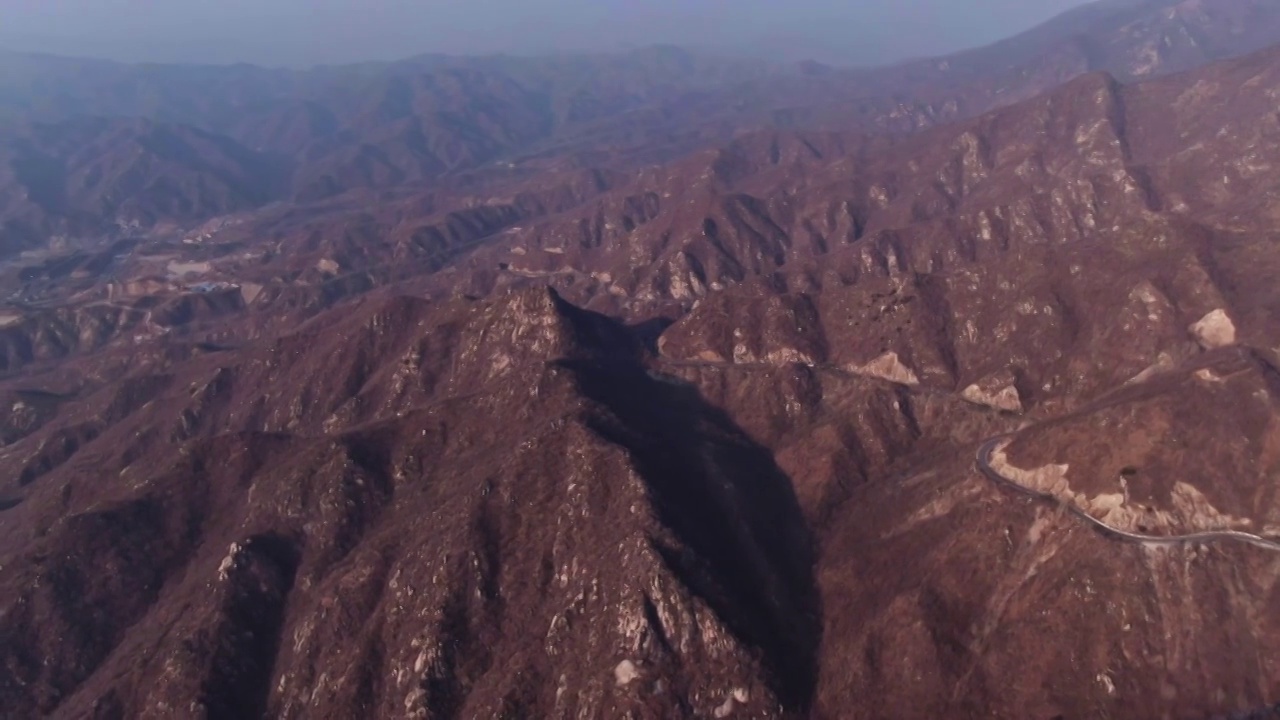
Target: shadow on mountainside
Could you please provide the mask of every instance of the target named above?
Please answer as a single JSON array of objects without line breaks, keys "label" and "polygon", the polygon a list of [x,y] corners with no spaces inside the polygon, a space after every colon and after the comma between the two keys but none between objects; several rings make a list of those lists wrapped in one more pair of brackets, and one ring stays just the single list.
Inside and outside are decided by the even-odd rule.
[{"label": "shadow on mountainside", "polygon": [[674,380],[658,379],[636,366],[566,361],[562,364],[575,371],[582,393],[609,411],[589,421],[594,432],[627,449],[648,488],[660,520],[682,543],[682,548],[656,547],[670,567],[694,593],[701,597],[741,640],[758,650],[783,705],[790,711],[806,711],[813,696],[821,629],[819,599],[815,581],[813,544],[790,480],[778,467],[770,451],[756,443],[721,410],[709,404],[694,388]]}]

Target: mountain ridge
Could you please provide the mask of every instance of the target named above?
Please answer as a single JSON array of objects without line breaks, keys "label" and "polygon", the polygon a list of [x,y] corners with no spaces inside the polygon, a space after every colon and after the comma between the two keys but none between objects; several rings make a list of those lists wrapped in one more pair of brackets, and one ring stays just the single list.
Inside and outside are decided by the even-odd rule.
[{"label": "mountain ridge", "polygon": [[[58,122],[74,115],[137,116],[188,125],[231,138],[253,152],[293,159],[292,177],[270,200],[318,200],[356,189],[439,182],[444,176],[501,162],[526,162],[548,152],[617,155],[630,146],[662,161],[728,140],[738,129],[763,125],[905,131],[965,118],[1032,96],[1081,73],[1107,71],[1122,79],[1155,76],[1250,52],[1280,39],[1280,8],[1271,0],[1229,0],[1209,6],[1193,0],[1092,4],[990,48],[876,69],[839,69],[813,74],[805,66],[718,59],[663,45],[620,55],[574,55],[521,59],[501,56],[470,58],[427,55],[396,62],[287,71],[241,66],[224,67],[135,65],[12,54],[0,79],[0,116]],[[41,95],[40,87],[63,87],[58,97]]]}]

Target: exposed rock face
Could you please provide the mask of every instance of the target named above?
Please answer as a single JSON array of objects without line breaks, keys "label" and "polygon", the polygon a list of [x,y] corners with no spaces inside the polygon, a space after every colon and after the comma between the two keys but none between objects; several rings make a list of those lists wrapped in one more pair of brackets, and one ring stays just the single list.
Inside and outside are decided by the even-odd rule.
[{"label": "exposed rock face", "polygon": [[1205,349],[1210,350],[1229,346],[1236,343],[1236,329],[1234,323],[1223,309],[1216,309],[1191,326],[1190,330],[1197,340]]},{"label": "exposed rock face", "polygon": [[862,374],[909,386],[919,385],[919,379],[910,368],[903,364],[895,352],[890,352],[864,365],[855,367],[855,371]]},{"label": "exposed rock face", "polygon": [[961,394],[963,398],[973,403],[1004,411],[1018,413],[1024,410],[1020,394],[1016,386],[1016,379],[1011,372],[1006,371],[982,380],[966,387]]}]

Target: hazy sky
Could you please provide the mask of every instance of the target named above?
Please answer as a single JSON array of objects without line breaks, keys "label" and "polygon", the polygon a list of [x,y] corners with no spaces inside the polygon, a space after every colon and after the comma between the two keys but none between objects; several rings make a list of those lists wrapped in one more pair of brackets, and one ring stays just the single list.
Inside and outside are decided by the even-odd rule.
[{"label": "hazy sky", "polygon": [[987,42],[1031,26],[1084,0],[11,0],[9,0],[0,0],[0,46],[12,49],[136,60],[303,65],[398,58],[429,51],[462,54],[616,49],[662,42],[717,49],[754,50],[761,53],[857,62],[885,62],[912,55],[933,54]]}]

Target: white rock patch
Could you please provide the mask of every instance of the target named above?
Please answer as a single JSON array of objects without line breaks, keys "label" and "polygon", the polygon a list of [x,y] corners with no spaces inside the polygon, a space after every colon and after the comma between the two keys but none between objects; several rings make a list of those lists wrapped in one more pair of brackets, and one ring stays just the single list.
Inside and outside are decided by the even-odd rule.
[{"label": "white rock patch", "polygon": [[1211,312],[1190,327],[1190,331],[1204,349],[1213,349],[1229,346],[1236,343],[1236,327],[1224,309],[1218,309]]},{"label": "white rock patch", "polygon": [[853,371],[858,373],[909,386],[919,385],[919,380],[914,371],[903,363],[896,352],[891,351],[860,367],[854,367]]},{"label": "white rock patch", "polygon": [[1201,531],[1246,530],[1252,526],[1251,521],[1221,512],[1194,486],[1186,482],[1176,481],[1172,495],[1172,507],[1167,509],[1152,509],[1129,504],[1126,487],[1122,484],[1119,492],[1089,496],[1074,490],[1066,478],[1070,466],[1063,464],[1052,464],[1033,469],[1021,469],[1011,464],[1006,453],[1007,443],[992,454],[990,467],[1004,477],[1024,487],[1053,496],[1059,501],[1073,505],[1108,526],[1131,532],[1154,534],[1175,534]]},{"label": "white rock patch", "polygon": [[614,673],[617,686],[622,687],[627,685],[641,676],[639,670],[632,661],[623,659],[615,668]]},{"label": "white rock patch", "polygon": [[231,571],[235,566],[242,547],[239,543],[234,542],[229,545],[228,554],[219,565],[218,572],[219,579],[223,581],[227,580]]},{"label": "white rock patch", "polygon": [[1018,390],[1012,383],[1002,387],[986,382],[972,384],[963,390],[961,394],[962,398],[972,403],[1008,412],[1022,412],[1024,408]]},{"label": "white rock patch", "polygon": [[796,364],[812,366],[816,364],[814,358],[808,354],[794,348],[782,348],[767,353],[764,359],[764,363],[772,365],[781,366]]},{"label": "white rock patch", "polygon": [[1176,363],[1172,355],[1166,352],[1161,352],[1158,357],[1156,362],[1142,371],[1126,382],[1126,385],[1146,382],[1153,377],[1158,374],[1169,371],[1176,367]]},{"label": "white rock patch", "polygon": [[1004,477],[1024,487],[1052,495],[1064,500],[1073,499],[1074,495],[1067,480],[1068,464],[1052,464],[1033,469],[1022,469],[1011,464],[1006,454],[1007,442],[993,452],[990,463],[991,468]]}]

